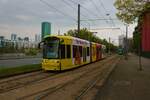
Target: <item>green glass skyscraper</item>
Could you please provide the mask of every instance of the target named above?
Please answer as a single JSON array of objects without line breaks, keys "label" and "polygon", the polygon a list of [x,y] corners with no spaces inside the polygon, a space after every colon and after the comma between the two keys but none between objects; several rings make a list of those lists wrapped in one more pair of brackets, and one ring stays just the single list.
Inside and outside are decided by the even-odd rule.
[{"label": "green glass skyscraper", "polygon": [[42,22],[42,27],[41,32],[42,30],[42,36],[41,37],[43,41],[44,36],[52,34],[51,33],[51,23],[47,22]]}]

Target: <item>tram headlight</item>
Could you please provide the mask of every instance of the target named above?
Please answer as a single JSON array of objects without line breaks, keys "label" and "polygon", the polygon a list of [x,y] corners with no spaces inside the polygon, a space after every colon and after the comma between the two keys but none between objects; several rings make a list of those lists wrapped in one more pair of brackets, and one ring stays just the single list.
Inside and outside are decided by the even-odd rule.
[{"label": "tram headlight", "polygon": [[56,61],[56,63],[59,63],[59,61]]}]

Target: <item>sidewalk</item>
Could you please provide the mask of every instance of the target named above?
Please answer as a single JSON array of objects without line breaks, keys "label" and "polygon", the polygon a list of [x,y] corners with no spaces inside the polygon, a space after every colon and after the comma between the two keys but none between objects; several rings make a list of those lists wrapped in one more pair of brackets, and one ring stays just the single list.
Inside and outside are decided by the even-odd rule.
[{"label": "sidewalk", "polygon": [[101,88],[100,89],[95,98],[95,100],[150,100],[150,59],[142,58],[142,64],[143,70],[141,71],[138,70],[138,56],[136,56],[130,53],[129,58],[127,61],[123,59],[119,62],[114,70],[108,79],[103,87]]}]

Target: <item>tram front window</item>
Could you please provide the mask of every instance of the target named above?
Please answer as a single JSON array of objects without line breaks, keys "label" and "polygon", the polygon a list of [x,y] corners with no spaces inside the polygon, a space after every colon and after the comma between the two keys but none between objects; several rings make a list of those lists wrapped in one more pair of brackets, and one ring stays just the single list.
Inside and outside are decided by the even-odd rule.
[{"label": "tram front window", "polygon": [[58,54],[59,44],[59,40],[48,40],[50,41],[45,41],[43,51],[43,58],[50,59],[57,59],[59,57]]}]

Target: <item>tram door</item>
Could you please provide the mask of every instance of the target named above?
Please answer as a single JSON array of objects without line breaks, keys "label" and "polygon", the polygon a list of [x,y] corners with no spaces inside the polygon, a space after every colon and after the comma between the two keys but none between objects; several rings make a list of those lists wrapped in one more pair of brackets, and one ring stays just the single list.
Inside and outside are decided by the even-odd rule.
[{"label": "tram door", "polygon": [[86,62],[86,56],[87,52],[86,54],[86,48],[84,46],[83,51],[83,62]]}]

